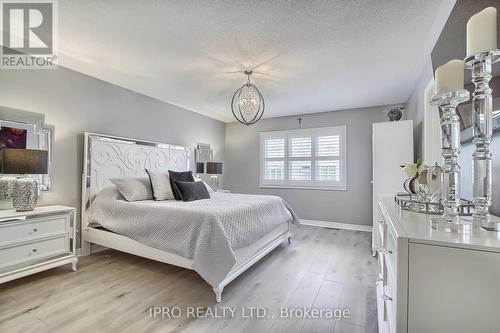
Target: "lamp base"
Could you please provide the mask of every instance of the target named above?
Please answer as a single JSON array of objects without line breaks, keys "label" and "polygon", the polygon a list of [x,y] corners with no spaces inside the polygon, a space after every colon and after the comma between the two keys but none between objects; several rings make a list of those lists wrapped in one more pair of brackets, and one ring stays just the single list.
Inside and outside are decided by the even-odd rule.
[{"label": "lamp base", "polygon": [[432,229],[445,232],[454,233],[464,234],[468,234],[473,232],[474,226],[473,222],[457,218],[452,220],[448,218],[442,217],[431,218],[431,225]]},{"label": "lamp base", "polygon": [[32,211],[36,207],[38,195],[38,189],[36,181],[34,179],[27,177],[17,178],[14,183],[12,196],[13,200],[13,205],[17,212]]},{"label": "lamp base", "polygon": [[216,189],[218,189],[220,184],[219,177],[216,175],[212,175],[210,178],[210,186]]},{"label": "lamp base", "polygon": [[0,177],[0,200],[8,200],[12,199],[12,196],[13,188],[16,178],[14,177]]}]

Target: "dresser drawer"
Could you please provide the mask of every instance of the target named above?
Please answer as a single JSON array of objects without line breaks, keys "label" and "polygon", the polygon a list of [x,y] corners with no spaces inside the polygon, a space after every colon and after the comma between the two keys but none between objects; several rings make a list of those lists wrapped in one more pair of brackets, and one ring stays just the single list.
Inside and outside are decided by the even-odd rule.
[{"label": "dresser drawer", "polygon": [[378,236],[378,240],[380,247],[383,247],[384,246],[386,230],[386,223],[383,216],[382,212],[379,211],[379,217],[377,222]]},{"label": "dresser drawer", "polygon": [[69,233],[69,220],[66,215],[61,215],[55,216],[31,219],[20,222],[15,222],[0,224],[0,244],[10,243],[14,243],[17,241],[23,241],[40,237],[56,234]]},{"label": "dresser drawer", "polygon": [[398,254],[397,247],[397,239],[389,228],[387,228],[385,248],[384,250],[385,258],[385,263],[389,272],[393,277],[397,277],[397,258]]},{"label": "dresser drawer", "polygon": [[396,283],[394,278],[390,272],[387,272],[386,277],[385,276],[386,282],[384,288],[384,302],[386,313],[386,318],[389,330],[389,332],[393,332],[396,333],[396,320],[397,316],[396,309],[396,301],[397,297],[396,292]]},{"label": "dresser drawer", "polygon": [[69,253],[69,235],[63,235],[46,239],[24,243],[20,245],[16,245],[0,248],[0,267],[4,267],[42,258],[67,253]]},{"label": "dresser drawer", "polygon": [[384,287],[382,281],[376,283],[377,306],[378,330],[378,333],[386,333],[388,332],[388,328],[386,318],[387,315],[385,305],[383,299],[384,291]]}]

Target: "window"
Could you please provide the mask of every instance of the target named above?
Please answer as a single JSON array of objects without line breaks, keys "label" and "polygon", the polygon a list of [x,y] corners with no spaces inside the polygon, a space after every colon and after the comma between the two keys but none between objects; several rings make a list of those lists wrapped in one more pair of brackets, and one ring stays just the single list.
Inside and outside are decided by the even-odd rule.
[{"label": "window", "polygon": [[345,190],[347,181],[346,162],[347,141],[346,134],[346,125],[320,128],[265,132],[260,133],[261,154],[260,187],[269,187],[302,188],[340,190]]}]

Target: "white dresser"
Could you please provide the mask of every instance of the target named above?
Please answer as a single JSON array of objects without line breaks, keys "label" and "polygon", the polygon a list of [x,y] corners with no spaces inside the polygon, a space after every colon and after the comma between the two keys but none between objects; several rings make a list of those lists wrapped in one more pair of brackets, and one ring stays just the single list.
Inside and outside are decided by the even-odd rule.
[{"label": "white dresser", "polygon": [[66,264],[71,263],[73,270],[76,270],[77,258],[75,254],[76,247],[75,220],[75,209],[71,207],[59,206],[44,206],[28,212],[17,212],[13,210],[0,210],[0,283]]},{"label": "white dresser", "polygon": [[487,333],[500,332],[500,234],[479,230],[472,234],[466,235],[448,233],[430,229],[430,215],[420,214],[402,210],[395,204],[393,197],[384,197],[379,201],[378,220],[374,229],[374,245],[377,249],[379,266],[379,278],[377,282],[377,303],[379,326],[379,332],[440,333],[458,333],[462,332]]}]

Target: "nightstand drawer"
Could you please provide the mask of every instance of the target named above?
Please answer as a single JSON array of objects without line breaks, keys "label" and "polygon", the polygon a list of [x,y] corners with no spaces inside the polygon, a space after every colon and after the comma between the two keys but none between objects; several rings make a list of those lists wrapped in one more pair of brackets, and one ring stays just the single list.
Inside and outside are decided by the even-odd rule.
[{"label": "nightstand drawer", "polygon": [[69,253],[69,235],[63,235],[61,236],[35,241],[27,243],[0,248],[0,267],[9,266],[33,260],[65,253]]},{"label": "nightstand drawer", "polygon": [[59,216],[54,216],[31,219],[20,221],[0,224],[0,245],[8,243],[14,243],[17,241],[24,241],[41,237],[45,235],[52,235],[56,234],[69,233],[69,221],[66,215],[61,215]]}]

